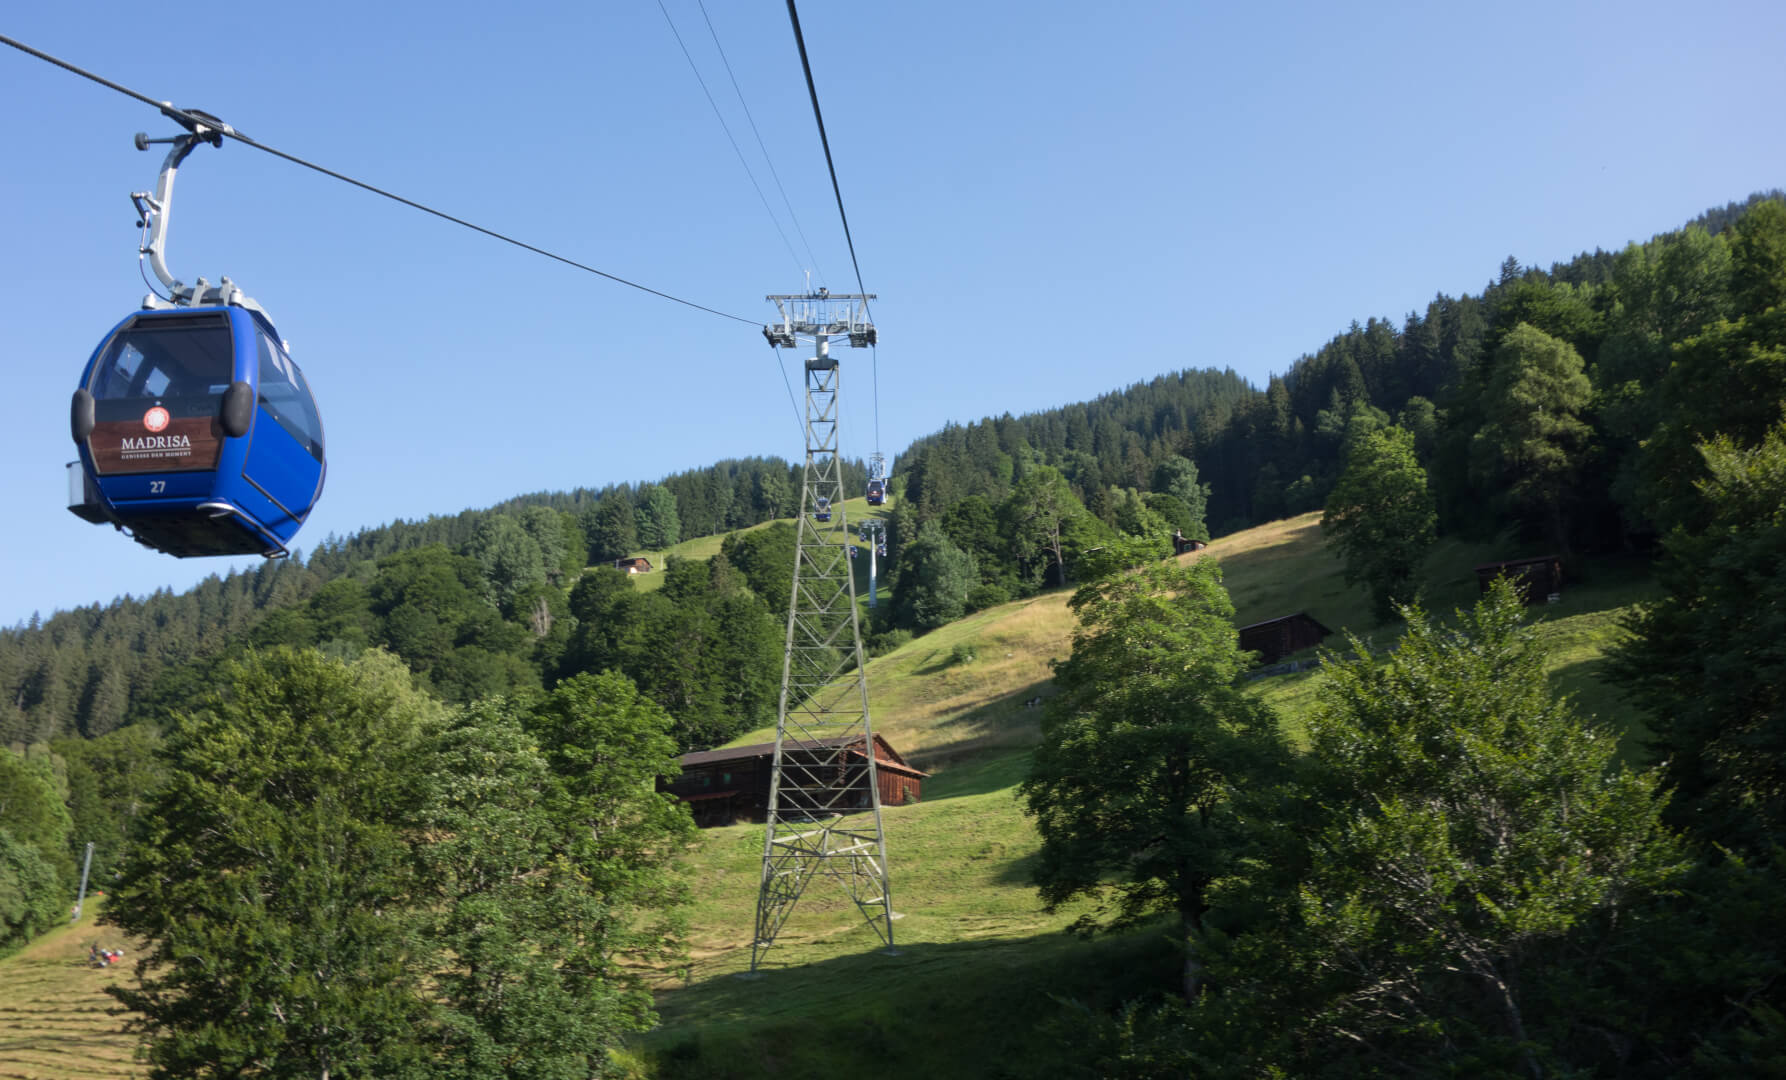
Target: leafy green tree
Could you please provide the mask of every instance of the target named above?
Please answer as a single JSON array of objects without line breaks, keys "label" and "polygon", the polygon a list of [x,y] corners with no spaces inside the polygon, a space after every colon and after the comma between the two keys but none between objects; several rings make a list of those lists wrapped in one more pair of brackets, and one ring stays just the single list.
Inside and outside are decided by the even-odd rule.
[{"label": "leafy green tree", "polygon": [[1344,471],[1329,498],[1321,525],[1328,543],[1339,551],[1345,563],[1346,583],[1367,585],[1379,620],[1392,617],[1395,604],[1411,602],[1414,576],[1435,539],[1436,511],[1425,472],[1416,459],[1413,433],[1392,426],[1370,432],[1353,448]]},{"label": "leafy green tree", "polygon": [[442,707],[411,687],[409,674],[395,659],[375,653],[346,666],[313,652],[278,650],[226,666],[223,687],[199,713],[175,716],[161,751],[168,777],[140,819],[103,918],[146,943],[136,967],[138,985],[107,988],[134,1014],[127,1027],[144,1038],[152,1076],[424,1076],[426,1052],[416,1031],[429,1020],[422,991],[432,972],[404,913],[418,902],[412,831],[427,797],[425,745]]},{"label": "leafy green tree", "polygon": [[1396,426],[1408,431],[1413,434],[1416,457],[1422,462],[1429,462],[1436,452],[1441,428],[1444,419],[1431,401],[1423,397],[1416,396],[1409,399],[1397,418]]},{"label": "leafy green tree", "polygon": [[1454,631],[1435,625],[1419,609],[1406,609],[1408,630],[1387,662],[1369,656],[1332,666],[1312,721],[1305,797],[1318,816],[1302,825],[1305,869],[1281,921],[1266,920],[1261,939],[1286,945],[1280,954],[1251,953],[1236,975],[1276,982],[1277,1001],[1294,1033],[1296,1060],[1278,1064],[1292,1073],[1542,1074],[1565,1063],[1574,1025],[1605,1003],[1607,962],[1630,942],[1613,935],[1598,952],[1579,950],[1579,932],[1617,927],[1619,913],[1636,911],[1681,871],[1680,849],[1661,825],[1657,776],[1614,766],[1618,740],[1580,718],[1547,688],[1545,651],[1522,621],[1523,608],[1513,586],[1502,581]]},{"label": "leafy green tree", "polygon": [[1504,343],[1504,335],[1524,324],[1568,344],[1584,357],[1594,357],[1604,328],[1604,318],[1596,286],[1575,284],[1532,273],[1492,294],[1493,313],[1488,343],[1493,349]]},{"label": "leafy green tree", "polygon": [[1731,436],[1740,446],[1755,447],[1782,418],[1786,399],[1786,285],[1786,205],[1768,201],[1755,207],[1737,224],[1737,237],[1731,244],[1735,321],[1718,320],[1674,348],[1670,365],[1653,394],[1662,403],[1660,422],[1643,447],[1641,487],[1649,510],[1664,532],[1678,525],[1694,530],[1707,509],[1697,490],[1708,474],[1694,447],[1721,434]]},{"label": "leafy green tree", "polygon": [[984,573],[988,566],[1010,561],[1007,546],[999,531],[998,515],[994,506],[984,496],[972,495],[964,498],[947,509],[937,521],[943,532],[957,547],[975,558]]},{"label": "leafy green tree", "polygon": [[651,1024],[650,998],[635,972],[680,957],[678,907],[686,887],[671,865],[693,835],[686,809],[656,789],[656,777],[677,767],[668,718],[619,674],[572,677],[550,693],[487,701],[451,718],[412,686],[402,664],[375,652],[348,666],[310,652],[279,650],[231,666],[226,688],[199,714],[177,717],[162,749],[169,776],[145,814],[105,918],[150,943],[137,968],[139,986],[111,989],[131,1009],[155,1076],[311,1077],[332,1075],[568,1078],[607,1074],[620,1036]]},{"label": "leafy green tree", "polygon": [[1082,587],[1070,602],[1079,619],[1070,658],[1055,665],[1055,681],[1062,692],[1049,703],[1030,775],[1019,789],[1043,839],[1034,879],[1050,910],[1083,895],[1099,903],[1075,924],[1082,930],[1131,924],[1159,912],[1174,913],[1184,951],[1181,990],[1187,1001],[1200,992],[1203,963],[1195,942],[1208,912],[1210,884],[1240,864],[1246,837],[1229,798],[1236,785],[1267,781],[1285,756],[1272,712],[1234,685],[1249,663],[1232,626],[1233,609],[1213,560],[1188,565],[1155,562],[1134,573],[1117,573]]},{"label": "leafy green tree", "polygon": [[697,603],[706,595],[711,575],[710,569],[703,561],[671,555],[665,561],[663,582],[658,592],[676,604]]},{"label": "leafy green tree", "polygon": [[1672,348],[1731,314],[1730,278],[1731,258],[1726,236],[1693,225],[1672,237],[1660,237],[1643,245],[1631,244],[1614,259],[1611,285],[1613,298],[1592,378],[1596,388],[1595,412],[1614,460],[1610,494],[1621,509],[1627,533],[1654,532],[1654,505],[1647,505],[1653,494],[1641,471],[1643,441],[1650,438],[1671,408],[1659,385],[1669,366]]},{"label": "leafy green tree", "polygon": [[596,562],[611,562],[632,555],[639,545],[633,504],[629,498],[616,494],[601,500],[586,512],[581,522],[588,543],[590,558]]},{"label": "leafy green tree", "polygon": [[450,899],[418,915],[437,962],[439,1057],[433,1075],[458,1078],[511,1077],[571,1080],[608,1073],[607,1051],[626,1034],[649,1026],[652,1005],[636,965],[678,960],[686,882],[669,870],[669,859],[692,840],[693,826],[684,807],[655,790],[656,777],[678,769],[667,715],[640,696],[623,675],[577,676],[543,697],[480,702],[454,719],[435,741],[428,784],[433,794],[421,820],[435,840],[420,851],[423,893]]},{"label": "leafy green tree", "polygon": [[[536,538],[514,517],[504,514],[492,514],[483,519],[466,552],[479,563],[493,599],[507,617],[516,616],[516,598],[534,586],[546,582],[548,562],[555,564],[562,552],[554,551],[555,558],[548,561]],[[550,533],[556,533],[556,519],[549,520]]]},{"label": "leafy green tree", "polygon": [[554,586],[562,586],[580,572],[587,559],[586,544],[574,515],[545,506],[536,505],[523,508],[518,516],[519,524],[539,548],[545,579]]},{"label": "leafy green tree", "polygon": [[903,547],[896,571],[892,602],[894,625],[919,630],[930,630],[958,619],[965,613],[968,597],[980,580],[974,558],[955,545],[934,522],[921,527],[917,539]]},{"label": "leafy green tree", "polygon": [[651,484],[642,489],[635,517],[640,545],[647,550],[661,550],[679,543],[681,538],[681,525],[675,498],[669,489],[659,484]]},{"label": "leafy green tree", "polygon": [[29,758],[0,746],[0,826],[17,842],[33,848],[58,877],[57,889],[72,891],[76,869],[68,841],[72,826],[62,792],[47,754],[37,753]]},{"label": "leafy green tree", "polygon": [[68,898],[56,870],[35,847],[15,840],[4,827],[0,827],[0,956],[8,953],[61,923]]},{"label": "leafy green tree", "polygon": [[1186,539],[1207,541],[1209,537],[1205,516],[1209,485],[1200,483],[1195,463],[1180,455],[1173,455],[1155,469],[1152,492],[1176,498],[1184,507],[1189,524],[1174,521],[1174,525],[1183,528]]},{"label": "leafy green tree", "polygon": [[46,755],[34,755],[31,760],[0,745],[0,953],[7,952],[56,925],[74,898],[76,869],[70,851],[71,821]]},{"label": "leafy green tree", "polygon": [[755,517],[748,524],[792,515],[795,511],[796,496],[785,469],[779,462],[767,462],[754,473],[749,503],[754,507]]},{"label": "leafy green tree", "polygon": [[1159,548],[1161,554],[1170,554],[1170,537],[1172,528],[1167,521],[1148,506],[1139,491],[1133,488],[1123,489],[1112,488],[1111,495],[1117,531],[1127,536],[1150,541]]},{"label": "leafy green tree", "polygon": [[365,586],[354,578],[339,578],[321,587],[307,604],[307,614],[314,628],[315,644],[326,652],[333,650],[351,657],[369,646],[376,632],[376,623],[371,613],[370,597]]},{"label": "leafy green tree", "polygon": [[1504,492],[1511,510],[1541,525],[1557,551],[1569,553],[1568,517],[1574,485],[1593,432],[1580,415],[1589,403],[1591,391],[1580,354],[1569,344],[1522,322],[1507,334],[1495,353],[1493,371],[1481,403],[1486,422],[1471,441],[1472,463],[1479,480],[1492,490]]},{"label": "leafy green tree", "polygon": [[1080,519],[1096,520],[1080,502],[1059,470],[1049,466],[1034,466],[1019,479],[1000,509],[1001,521],[1013,552],[1031,583],[1042,583],[1052,575],[1055,584],[1065,584],[1069,579],[1068,562],[1074,545],[1070,542],[1073,524]]},{"label": "leafy green tree", "polygon": [[1732,245],[1732,288],[1736,305],[1740,311],[1758,313],[1786,306],[1786,203],[1776,197],[1758,203],[1736,223]]},{"label": "leafy green tree", "polygon": [[1673,819],[1704,838],[1761,856],[1786,845],[1786,654],[1779,643],[1786,640],[1786,425],[1781,425],[1751,450],[1726,437],[1701,448],[1709,477],[1699,488],[1707,513],[1692,530],[1677,528],[1666,540],[1658,575],[1667,594],[1629,621],[1632,636],[1616,653],[1620,675],[1647,709],[1655,748],[1674,792]]},{"label": "leafy green tree", "polygon": [[559,674],[565,678],[581,672],[598,672],[617,668],[621,662],[621,643],[632,617],[632,609],[642,598],[625,572],[610,565],[590,568],[571,590],[569,606],[576,623],[566,650],[561,659]]},{"label": "leafy green tree", "polygon": [[[377,629],[375,640],[393,650],[445,700],[460,702],[539,685],[539,675],[529,660],[537,639],[523,622],[506,620],[488,597],[484,573],[478,562],[470,557],[450,554],[443,546],[433,545],[382,558],[367,594]],[[512,605],[528,591],[522,590],[509,598]],[[521,620],[529,620],[530,612],[517,612]]]},{"label": "leafy green tree", "polygon": [[[779,688],[782,637],[778,621],[746,590],[720,595],[702,592],[677,603],[660,591],[645,595],[629,608],[629,622],[623,632],[617,669],[628,675],[648,698],[676,719],[670,734],[684,750],[707,749],[772,719]],[[690,563],[691,572],[699,570],[699,564]]]},{"label": "leafy green tree", "polygon": [[[716,589],[703,600],[713,628],[713,635],[703,647],[710,663],[714,729],[724,733],[711,740],[713,746],[744,732],[774,723],[779,696],[786,614],[771,614],[747,588]],[[680,743],[686,751],[692,744]]]},{"label": "leafy green tree", "polygon": [[541,684],[540,673],[528,657],[515,650],[489,648],[476,643],[456,647],[428,671],[427,685],[442,700],[455,703],[466,703],[489,697],[538,689]]},{"label": "leafy green tree", "polygon": [[1195,525],[1189,511],[1182,502],[1174,496],[1156,493],[1149,493],[1142,498],[1146,508],[1161,518],[1168,528],[1190,539],[1199,539],[1194,535]]},{"label": "leafy green tree", "polygon": [[791,593],[797,539],[794,527],[786,522],[777,522],[766,527],[729,535],[722,541],[721,552],[744,577],[750,589],[769,611],[785,618]]},{"label": "leafy green tree", "polygon": [[69,796],[67,802],[72,825],[68,845],[70,853],[78,859],[88,841],[95,844],[91,874],[96,882],[109,880],[125,847],[131,828],[163,774],[155,752],[161,738],[152,724],[131,724],[97,739],[61,739],[51,745],[68,762]]}]

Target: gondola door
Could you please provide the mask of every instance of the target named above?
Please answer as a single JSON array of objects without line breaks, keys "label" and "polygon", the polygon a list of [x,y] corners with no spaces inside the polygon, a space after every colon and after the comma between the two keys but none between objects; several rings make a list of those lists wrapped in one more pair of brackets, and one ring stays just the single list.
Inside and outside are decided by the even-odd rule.
[{"label": "gondola door", "polygon": [[320,494],[324,476],[323,432],[313,397],[301,372],[266,326],[257,320],[254,327],[259,361],[257,412],[242,474],[266,505],[254,508],[267,527],[284,541],[291,539]]}]

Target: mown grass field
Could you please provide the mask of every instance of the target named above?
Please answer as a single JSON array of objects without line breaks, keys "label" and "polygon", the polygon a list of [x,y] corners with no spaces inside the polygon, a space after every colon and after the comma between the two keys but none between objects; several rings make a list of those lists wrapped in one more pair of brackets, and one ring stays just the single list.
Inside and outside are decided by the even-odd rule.
[{"label": "mown grass field", "polygon": [[[1068,1035],[1072,1000],[1099,1008],[1170,983],[1177,959],[1162,935],[1147,930],[1087,942],[1063,932],[1079,911],[1043,912],[1028,881],[1039,842],[1015,795],[1039,732],[1040,710],[1029,703],[1050,693],[1050,660],[1068,655],[1074,624],[1062,591],[979,612],[874,659],[868,666],[873,722],[911,762],[930,773],[922,803],[885,810],[899,955],[887,957],[842,895],[817,881],[789,920],[759,979],[745,980],[763,836],[761,825],[705,830],[687,866],[694,895],[687,971],[656,973],[661,1026],[631,1044],[622,1056],[634,1076],[664,1078],[808,1077],[853,1070],[868,1076],[1013,1077],[1049,1075],[1049,1047]],[[93,971],[79,965],[96,931],[90,918],[0,962],[0,1077],[72,1078],[126,1076],[131,1051],[98,988],[126,970]],[[1340,565],[1322,546],[1317,514],[1277,522],[1218,540],[1197,557],[1220,560],[1241,624],[1305,610],[1336,631],[1351,630],[1376,648],[1391,642],[1399,628],[1373,626],[1364,592],[1344,586]],[[1553,651],[1552,683],[1624,735],[1628,759],[1640,762],[1642,729],[1607,680],[1605,655],[1629,606],[1655,594],[1641,567],[1592,563],[1559,603],[1532,610]],[[1428,561],[1423,594],[1429,611],[1442,615],[1475,602],[1475,564],[1530,553],[1501,545],[1443,542]],[[1324,680],[1319,670],[1251,683],[1298,740]],[[690,558],[712,557],[720,540],[708,537],[670,550]],[[735,739],[739,745],[773,738],[766,728]],[[848,520],[857,523],[869,508],[852,499]]]},{"label": "mown grass field", "polygon": [[118,1004],[103,991],[106,985],[129,979],[134,958],[128,954],[122,964],[101,970],[85,963],[90,946],[131,949],[114,929],[98,927],[96,920],[102,902],[89,898],[79,923],[51,932],[0,963],[0,1078],[32,1078],[36,1080],[111,1080],[141,1074],[134,1064],[134,1041],[122,1032],[122,1019],[111,1012]]}]

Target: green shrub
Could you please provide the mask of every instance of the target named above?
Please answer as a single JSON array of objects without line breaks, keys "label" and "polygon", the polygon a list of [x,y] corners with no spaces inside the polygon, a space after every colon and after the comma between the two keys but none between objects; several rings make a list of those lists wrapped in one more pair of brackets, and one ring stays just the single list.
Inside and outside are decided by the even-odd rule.
[{"label": "green shrub", "polygon": [[899,628],[871,634],[865,639],[864,650],[870,658],[890,653],[913,639],[913,633],[910,629]]}]

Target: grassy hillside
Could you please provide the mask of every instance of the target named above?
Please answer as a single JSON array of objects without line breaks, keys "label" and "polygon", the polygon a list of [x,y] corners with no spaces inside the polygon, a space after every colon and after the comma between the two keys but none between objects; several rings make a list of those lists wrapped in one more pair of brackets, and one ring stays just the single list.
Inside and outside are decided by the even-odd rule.
[{"label": "grassy hillside", "polygon": [[[662,573],[670,556],[686,559],[709,560],[719,552],[727,534],[694,538],[660,550],[644,550],[633,552],[634,557],[643,556],[649,559],[654,569],[651,573],[634,578],[634,587],[640,591],[653,591],[661,587],[664,580]],[[862,547],[857,535],[857,527],[866,518],[885,518],[886,508],[870,508],[863,497],[843,501],[844,513],[850,529],[849,540],[853,546]],[[857,560],[858,593],[866,599],[867,569],[865,561]],[[757,524],[735,532],[750,532],[769,527],[779,522],[792,523],[793,518],[782,518]]]},{"label": "grassy hillside", "polygon": [[115,930],[96,926],[100,902],[89,899],[79,923],[52,932],[0,963],[0,1077],[42,1080],[110,1080],[133,1075],[133,1040],[122,1033],[121,1019],[108,1011],[118,1004],[103,992],[105,985],[127,979],[135,958],[127,955],[123,964],[101,970],[85,964],[90,945],[127,948]]},{"label": "grassy hillside", "polygon": [[[759,980],[734,978],[747,967],[763,835],[760,825],[706,830],[688,867],[695,893],[689,969],[657,976],[663,1025],[631,1046],[626,1058],[636,1075],[670,1078],[801,1077],[855,1068],[867,1075],[966,1077],[1047,1075],[1050,1025],[1068,1023],[1063,998],[1099,1007],[1169,983],[1177,961],[1162,936],[1145,931],[1085,943],[1062,932],[1078,911],[1043,913],[1027,880],[1038,841],[1014,794],[1038,735],[1040,711],[1027,703],[1049,694],[1050,660],[1068,655],[1074,623],[1062,591],[980,612],[870,661],[868,672],[874,723],[915,765],[930,772],[923,803],[885,811],[900,955],[886,957],[841,894],[816,883],[789,920]],[[129,1052],[97,986],[123,974],[79,967],[93,931],[89,920],[0,963],[0,1076],[121,1076]],[[1365,593],[1344,586],[1339,565],[1320,544],[1319,516],[1310,514],[1225,537],[1194,558],[1220,559],[1242,623],[1305,610],[1330,627],[1386,644],[1396,628],[1371,626]],[[1606,720],[1620,722],[1626,711],[1605,681],[1604,656],[1623,610],[1654,591],[1637,567],[1597,564],[1558,603],[1533,610],[1555,647],[1552,680]],[[1429,608],[1440,613],[1475,601],[1474,564],[1530,553],[1506,546],[1443,543],[1435,550],[1424,581]],[[1252,683],[1298,737],[1324,675],[1317,671]],[[711,537],[670,550],[710,558],[719,541]],[[739,744],[772,738],[768,729],[740,736]],[[851,523],[868,511],[857,499],[848,509]]]},{"label": "grassy hillside", "polygon": [[[978,613],[869,662],[868,673],[874,724],[914,763],[930,772],[924,803],[885,811],[901,956],[886,956],[843,898],[815,885],[789,920],[760,980],[734,978],[747,967],[762,840],[760,825],[707,830],[695,859],[694,962],[686,974],[664,980],[659,1000],[664,1024],[635,1045],[630,1062],[642,1077],[803,1077],[847,1069],[944,1077],[1047,1075],[1047,1039],[1036,1039],[1038,1028],[1068,1020],[1062,997],[1100,1006],[1170,982],[1176,959],[1162,936],[1144,931],[1085,943],[1061,932],[1078,912],[1043,913],[1027,878],[1039,843],[1016,798],[1041,714],[1027,703],[1049,694],[1049,660],[1067,655],[1074,624],[1065,593],[1053,593]],[[1385,645],[1399,628],[1373,626],[1365,592],[1344,585],[1341,566],[1320,543],[1319,514],[1309,514],[1226,537],[1195,557],[1221,560],[1240,624],[1305,610],[1333,629]],[[1533,610],[1554,646],[1552,680],[1589,710],[1617,723],[1622,707],[1604,680],[1603,657],[1624,608],[1652,593],[1649,584],[1634,570],[1609,563],[1567,591],[1562,602]],[[1476,600],[1475,564],[1527,553],[1496,544],[1439,544],[1423,581],[1429,609],[1445,613]],[[1297,739],[1324,675],[1316,671],[1253,683]],[[767,729],[740,736],[738,745],[772,738]]]}]

